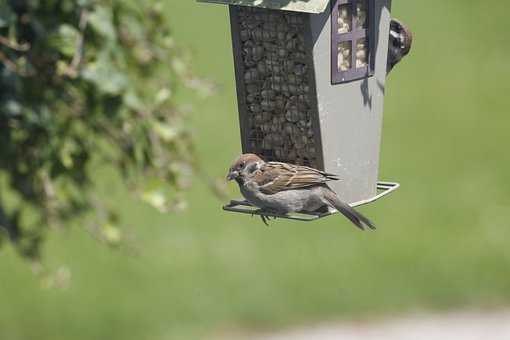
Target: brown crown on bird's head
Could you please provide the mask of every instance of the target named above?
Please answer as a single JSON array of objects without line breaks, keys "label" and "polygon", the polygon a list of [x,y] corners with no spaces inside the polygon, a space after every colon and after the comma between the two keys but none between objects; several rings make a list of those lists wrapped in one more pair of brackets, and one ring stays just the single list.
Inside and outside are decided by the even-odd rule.
[{"label": "brown crown on bird's head", "polygon": [[239,178],[240,175],[242,170],[249,164],[263,162],[263,161],[260,157],[255,154],[249,153],[245,154],[243,154],[235,160],[232,166],[230,167],[229,172],[227,176],[227,180],[233,180]]}]

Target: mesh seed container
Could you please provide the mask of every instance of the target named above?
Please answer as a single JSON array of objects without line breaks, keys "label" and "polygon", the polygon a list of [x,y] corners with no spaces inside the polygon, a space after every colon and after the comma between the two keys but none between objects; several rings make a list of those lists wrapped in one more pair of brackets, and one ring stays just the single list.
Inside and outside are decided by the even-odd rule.
[{"label": "mesh seed container", "polygon": [[[307,165],[338,175],[342,180],[330,184],[340,197],[354,206],[374,201],[397,188],[399,184],[388,182],[378,182],[379,159],[390,18],[390,0],[198,0],[229,5],[242,150],[260,155],[265,159]],[[245,212],[248,208],[236,201],[229,206],[231,210]],[[318,213],[313,219],[322,215]]]}]

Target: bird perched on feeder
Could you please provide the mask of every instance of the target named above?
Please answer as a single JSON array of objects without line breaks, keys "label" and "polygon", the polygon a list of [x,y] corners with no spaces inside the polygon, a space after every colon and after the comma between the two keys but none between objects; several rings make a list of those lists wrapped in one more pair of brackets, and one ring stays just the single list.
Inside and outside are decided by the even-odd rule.
[{"label": "bird perched on feeder", "polygon": [[254,154],[243,154],[232,165],[227,176],[227,180],[235,180],[238,184],[242,195],[252,204],[260,209],[263,221],[267,224],[264,212],[283,215],[293,212],[315,212],[323,208],[333,208],[340,212],[359,228],[363,230],[367,227],[375,230],[374,224],[367,218],[339,199],[336,193],[326,184],[328,181],[339,180],[338,176],[309,167],[279,162],[266,162]]},{"label": "bird perched on feeder", "polygon": [[411,32],[403,23],[396,19],[391,19],[390,26],[389,45],[388,49],[387,70],[388,74],[398,62],[399,63],[410,51],[412,45],[412,41],[413,37]]}]

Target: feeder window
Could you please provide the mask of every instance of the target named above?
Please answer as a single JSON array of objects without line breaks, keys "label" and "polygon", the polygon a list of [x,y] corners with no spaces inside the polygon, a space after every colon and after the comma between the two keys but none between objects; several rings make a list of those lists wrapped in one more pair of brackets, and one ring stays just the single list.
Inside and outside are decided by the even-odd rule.
[{"label": "feeder window", "polygon": [[337,84],[367,77],[373,75],[373,65],[371,59],[371,23],[370,16],[372,12],[372,0],[335,0],[332,6],[331,57],[331,72],[332,84]]}]

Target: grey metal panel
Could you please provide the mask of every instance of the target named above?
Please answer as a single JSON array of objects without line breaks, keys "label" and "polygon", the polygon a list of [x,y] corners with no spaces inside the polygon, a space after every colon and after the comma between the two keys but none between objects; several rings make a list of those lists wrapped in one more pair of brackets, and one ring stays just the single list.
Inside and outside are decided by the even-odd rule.
[{"label": "grey metal panel", "polygon": [[314,134],[314,138],[317,149],[317,153],[316,155],[318,163],[317,166],[320,170],[324,170],[324,157],[322,144],[321,129],[318,111],[318,106],[317,93],[315,83],[316,83],[315,76],[316,73],[315,68],[315,64],[313,60],[314,56],[313,42],[313,38],[310,21],[312,15],[308,15],[309,22],[309,26],[306,31],[305,38],[305,43],[307,47],[306,52],[307,59],[311,69],[309,73],[308,80],[311,90],[311,103],[312,127]]},{"label": "grey metal panel", "polygon": [[330,11],[311,16],[311,26],[314,43],[314,59],[315,77],[325,170],[338,175],[342,180],[331,184],[334,190],[346,201],[350,203],[369,199],[376,195],[377,185],[382,124],[383,105],[389,30],[391,0],[375,0],[375,5],[373,23],[375,23],[373,53],[375,53],[375,71],[372,77],[337,85],[331,85],[330,62],[331,26]]},{"label": "grey metal panel", "polygon": [[242,59],[242,49],[239,29],[239,24],[237,16],[237,10],[236,6],[229,6],[229,12],[230,18],[234,65],[236,82],[236,89],[238,108],[242,150],[243,153],[249,152],[248,143],[248,125],[247,120],[248,114],[247,109],[245,87],[243,75],[244,75],[244,67]]},{"label": "grey metal panel", "polygon": [[199,2],[223,4],[232,5],[256,7],[292,11],[298,12],[315,13],[320,13],[324,12],[327,7],[329,0],[196,0]]}]

